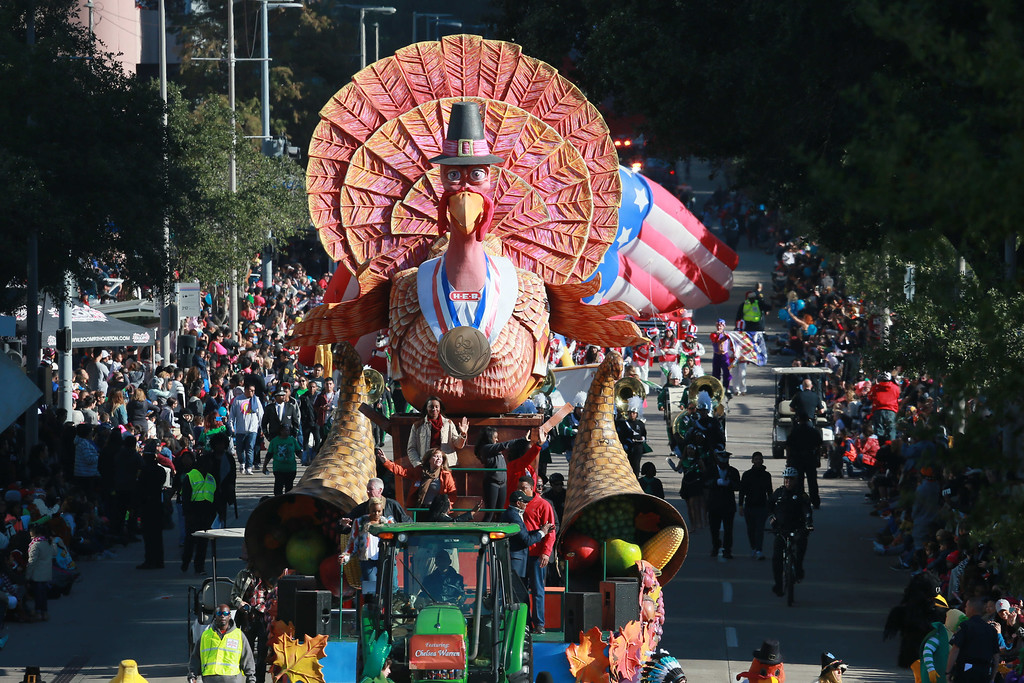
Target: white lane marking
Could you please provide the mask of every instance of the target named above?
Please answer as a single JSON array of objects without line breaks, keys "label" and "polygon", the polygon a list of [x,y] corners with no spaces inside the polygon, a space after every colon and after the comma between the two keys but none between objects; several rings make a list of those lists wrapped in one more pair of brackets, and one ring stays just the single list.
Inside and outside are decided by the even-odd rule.
[{"label": "white lane marking", "polygon": [[736,629],[733,627],[725,627],[727,647],[732,648],[738,648],[738,639]]},{"label": "white lane marking", "polygon": [[723,596],[723,603],[731,603],[733,598],[733,590],[732,586],[730,582],[722,582]]}]

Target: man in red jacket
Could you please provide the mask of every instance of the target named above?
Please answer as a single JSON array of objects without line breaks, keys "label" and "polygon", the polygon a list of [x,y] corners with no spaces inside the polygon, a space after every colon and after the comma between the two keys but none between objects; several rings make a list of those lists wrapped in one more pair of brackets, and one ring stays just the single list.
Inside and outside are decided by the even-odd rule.
[{"label": "man in red jacket", "polygon": [[554,532],[546,535],[543,540],[530,546],[527,569],[532,605],[530,624],[533,633],[545,633],[544,606],[547,567],[552,558],[557,530],[557,520],[551,503],[540,495],[535,495],[534,480],[528,475],[523,475],[518,482],[518,489],[530,498],[523,515],[524,523],[528,532],[537,531],[549,523]]},{"label": "man in red jacket", "polygon": [[872,387],[869,396],[872,408],[872,425],[880,443],[892,441],[896,436],[896,414],[899,408],[900,388],[892,379],[891,372],[881,372],[877,381]]}]

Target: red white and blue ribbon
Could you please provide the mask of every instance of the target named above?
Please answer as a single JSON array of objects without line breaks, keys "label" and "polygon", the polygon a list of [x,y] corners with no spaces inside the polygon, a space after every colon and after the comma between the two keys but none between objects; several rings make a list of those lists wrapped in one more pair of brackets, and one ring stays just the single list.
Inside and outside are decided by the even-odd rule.
[{"label": "red white and blue ribbon", "polygon": [[518,277],[513,263],[502,257],[487,256],[487,279],[474,308],[470,296],[461,303],[452,300],[458,293],[453,291],[446,275],[445,256],[423,262],[419,268],[417,275],[417,292],[421,310],[427,323],[438,340],[449,330],[459,326],[471,326],[481,331],[492,344],[496,342],[501,330],[512,315],[518,295]]}]

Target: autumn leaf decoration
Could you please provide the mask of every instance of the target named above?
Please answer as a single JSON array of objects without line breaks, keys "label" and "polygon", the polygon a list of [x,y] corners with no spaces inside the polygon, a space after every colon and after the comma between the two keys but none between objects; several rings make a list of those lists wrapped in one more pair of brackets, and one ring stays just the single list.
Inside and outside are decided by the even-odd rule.
[{"label": "autumn leaf decoration", "polygon": [[609,645],[609,655],[610,665],[617,675],[616,680],[630,680],[634,678],[641,665],[643,643],[641,638],[642,632],[642,625],[640,621],[632,621],[623,626],[619,633],[610,638]]},{"label": "autumn leaf decoration", "polygon": [[594,627],[585,634],[580,632],[581,639],[579,644],[572,644],[567,647],[566,652],[570,670],[578,683],[609,683],[608,668],[609,661],[604,651],[606,644],[603,639],[602,631],[598,627]]},{"label": "autumn leaf decoration", "polygon": [[283,683],[324,683],[322,667],[318,660],[325,656],[325,648],[328,639],[327,635],[307,636],[304,642],[300,642],[287,633],[282,633],[273,642],[271,652],[272,675],[274,680]]}]

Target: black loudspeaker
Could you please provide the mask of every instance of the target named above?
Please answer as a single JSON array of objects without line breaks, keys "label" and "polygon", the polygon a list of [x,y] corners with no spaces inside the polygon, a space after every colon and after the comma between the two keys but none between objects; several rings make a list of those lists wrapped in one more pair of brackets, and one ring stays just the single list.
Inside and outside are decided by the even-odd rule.
[{"label": "black loudspeaker", "polygon": [[329,635],[331,619],[331,592],[324,590],[298,590],[295,594],[295,618],[294,623],[296,636],[306,636]]},{"label": "black loudspeaker", "polygon": [[290,575],[280,577],[278,581],[278,604],[277,619],[284,622],[289,622],[297,626],[296,620],[297,615],[296,592],[301,591],[315,591],[317,587],[317,581],[315,577],[302,575]]},{"label": "black loudspeaker", "polygon": [[600,582],[599,587],[601,598],[601,611],[602,627],[605,631],[618,629],[628,623],[639,619],[639,581],[635,579],[619,579]]},{"label": "black loudspeaker", "polygon": [[568,642],[578,642],[579,632],[586,632],[595,627],[601,628],[602,624],[601,601],[601,594],[597,592],[565,592],[563,610],[565,626],[565,636]]},{"label": "black loudspeaker", "polygon": [[179,367],[185,369],[192,367],[197,344],[197,337],[193,335],[186,335],[182,334],[177,336],[177,354]]}]

